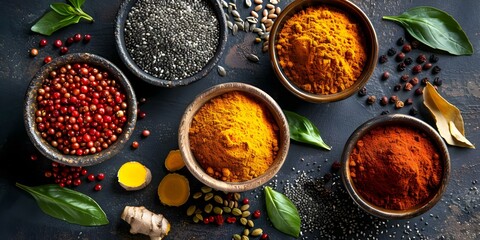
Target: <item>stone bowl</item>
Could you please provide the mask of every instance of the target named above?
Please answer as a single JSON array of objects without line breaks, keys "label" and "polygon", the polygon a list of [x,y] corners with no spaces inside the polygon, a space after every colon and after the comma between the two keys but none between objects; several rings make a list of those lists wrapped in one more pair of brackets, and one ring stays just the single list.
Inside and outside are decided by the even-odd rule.
[{"label": "stone bowl", "polygon": [[[230,192],[244,192],[261,186],[274,177],[281,168],[287,156],[290,142],[290,136],[288,124],[283,112],[276,102],[267,94],[263,91],[253,86],[244,83],[232,82],[213,86],[197,96],[193,102],[187,107],[183,116],[182,116],[179,128],[179,136],[178,140],[181,153],[187,167],[194,177],[204,184],[218,190]],[[279,136],[278,143],[279,149],[276,158],[271,166],[261,175],[251,180],[240,182],[229,182],[216,179],[207,174],[200,164],[196,161],[195,157],[190,148],[189,131],[193,118],[197,111],[207,102],[211,99],[231,91],[240,91],[248,94],[266,106],[270,111],[273,118],[276,122],[279,128]]]},{"label": "stone bowl", "polygon": [[[137,118],[137,104],[134,90],[125,75],[113,64],[109,61],[99,56],[88,53],[74,53],[55,58],[49,63],[41,67],[31,81],[27,89],[24,101],[24,123],[29,137],[34,145],[43,155],[49,159],[59,163],[71,166],[88,166],[97,164],[113,157],[122,150],[132,134],[134,130]],[[107,148],[94,154],[84,155],[79,156],[65,154],[54,147],[41,136],[39,130],[37,129],[35,112],[37,109],[37,91],[42,85],[43,80],[47,78],[50,72],[59,68],[67,64],[74,64],[77,63],[86,63],[101,70],[108,72],[111,79],[115,79],[122,88],[126,96],[128,107],[126,111],[127,119],[122,132],[118,137],[116,141]]]},{"label": "stone bowl", "polygon": [[[272,27],[269,40],[269,52],[270,60],[276,75],[285,88],[299,98],[309,102],[318,103],[332,102],[342,100],[354,94],[364,87],[372,75],[376,66],[378,57],[378,40],[373,26],[366,14],[357,6],[353,3],[347,0],[324,0],[320,1],[314,0],[297,0],[292,2],[279,14]],[[308,92],[298,86],[287,77],[279,62],[279,57],[277,53],[276,47],[280,33],[286,21],[297,13],[308,7],[322,5],[332,6],[341,10],[353,17],[363,30],[365,37],[367,59],[363,71],[354,84],[344,90],[334,94],[316,94]]]},{"label": "stone bowl", "polygon": [[114,36],[115,34],[115,41],[117,50],[121,59],[128,69],[137,77],[150,84],[162,87],[168,87],[168,88],[187,85],[203,78],[212,70],[222,56],[225,49],[227,38],[227,26],[224,12],[220,1],[212,0],[206,0],[214,11],[219,24],[219,37],[216,51],[214,55],[200,71],[187,78],[175,80],[161,79],[154,76],[146,72],[140,67],[135,62],[132,58],[127,49],[125,41],[125,26],[128,15],[137,0],[124,0],[119,9],[116,19]]},{"label": "stone bowl", "polygon": [[[341,159],[341,174],[343,182],[349,194],[357,205],[369,214],[385,219],[409,219],[424,213],[433,207],[441,198],[446,189],[450,172],[450,159],[447,147],[438,132],[426,123],[414,117],[402,114],[391,114],[389,115],[383,115],[369,120],[357,128],[352,134],[345,145]],[[403,210],[393,210],[377,206],[363,198],[357,190],[350,174],[349,165],[349,157],[357,142],[360,139],[371,130],[377,127],[384,126],[393,126],[391,125],[409,127],[417,130],[425,134],[436,148],[443,168],[440,184],[436,192],[422,203],[409,209]],[[387,182],[383,184],[389,184]]]}]

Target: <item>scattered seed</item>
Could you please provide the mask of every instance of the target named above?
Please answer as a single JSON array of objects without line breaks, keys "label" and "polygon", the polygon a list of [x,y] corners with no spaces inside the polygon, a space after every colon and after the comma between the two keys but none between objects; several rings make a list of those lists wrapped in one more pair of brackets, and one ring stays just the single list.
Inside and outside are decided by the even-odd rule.
[{"label": "scattered seed", "polygon": [[272,13],[268,15],[268,18],[272,19],[276,19],[277,17],[277,15],[273,13]]},{"label": "scattered seed", "polygon": [[241,240],[249,240],[248,236],[242,235],[241,238]]},{"label": "scattered seed", "polygon": [[406,68],[406,64],[402,62],[403,63],[399,63],[397,66],[397,71],[400,72],[404,71]]},{"label": "scattered seed", "polygon": [[204,211],[208,214],[211,213],[212,209],[213,209],[213,205],[212,204],[208,204],[204,207]]},{"label": "scattered seed", "polygon": [[254,9],[255,12],[257,12],[262,9],[263,6],[261,5],[256,5]]},{"label": "scattered seed", "polygon": [[259,57],[253,54],[249,54],[245,57],[250,61],[255,63],[259,62]]},{"label": "scattered seed", "polygon": [[251,12],[251,16],[255,17],[256,18],[260,17],[259,16],[257,12],[252,10]]},{"label": "scattered seed", "polygon": [[191,205],[187,210],[187,216],[191,216],[195,213],[196,207],[195,205]]},{"label": "scattered seed", "polygon": [[217,71],[220,76],[224,77],[228,74],[227,73],[224,67],[223,67],[219,65],[217,68]]},{"label": "scattered seed", "polygon": [[404,82],[408,81],[409,77],[409,75],[407,74],[403,74],[400,79],[400,80]]},{"label": "scattered seed", "polygon": [[232,30],[233,27],[233,23],[231,21],[227,21],[227,27]]},{"label": "scattered seed", "polygon": [[388,99],[386,96],[383,96],[380,101],[380,104],[383,106],[387,105],[389,100]]},{"label": "scattered seed", "polygon": [[216,208],[213,208],[214,213],[218,215],[222,215],[223,213],[223,209],[219,207],[214,207]]},{"label": "scattered seed", "polygon": [[245,226],[246,224],[247,226],[248,220],[246,218],[242,217],[241,219],[240,217],[240,223]]},{"label": "scattered seed", "polygon": [[263,2],[263,0],[254,0],[254,3],[258,5],[261,5]]},{"label": "scattered seed", "polygon": [[225,0],[221,0],[223,1],[221,2],[223,7],[226,8],[228,8],[228,5],[226,1]]},{"label": "scattered seed", "polygon": [[413,74],[417,74],[421,72],[422,70],[422,66],[420,65],[415,65],[417,66],[413,67],[412,72]]},{"label": "scattered seed", "polygon": [[416,61],[418,64],[422,64],[425,63],[427,59],[425,55],[423,54],[421,54],[417,57]]},{"label": "scattered seed", "polygon": [[252,220],[248,220],[247,222],[247,226],[251,227],[252,229],[254,226],[254,222]]},{"label": "scattered seed", "polygon": [[264,17],[267,17],[268,15],[268,10],[266,9],[264,9],[262,13],[263,18]]},{"label": "scattered seed", "polygon": [[214,195],[214,194],[210,192],[206,194],[204,198],[205,201],[208,201],[212,199]]},{"label": "scattered seed", "polygon": [[199,213],[198,212],[195,216],[198,220],[203,221],[203,216]]},{"label": "scattered seed", "polygon": [[418,114],[418,110],[414,107],[413,107],[409,110],[409,114],[413,116],[417,115]]},{"label": "scattered seed", "polygon": [[411,57],[407,57],[406,59],[405,57],[404,63],[407,65],[411,65],[413,63],[413,59]]},{"label": "scattered seed", "polygon": [[402,87],[402,85],[400,84],[396,84],[394,87],[394,91],[399,91]]},{"label": "scattered seed", "polygon": [[235,35],[237,34],[238,30],[238,25],[236,24],[234,24],[232,30],[232,34]]},{"label": "scattered seed", "polygon": [[235,216],[241,216],[242,215],[242,211],[241,210],[237,208],[233,208],[231,213]]},{"label": "scattered seed", "polygon": [[240,209],[241,211],[245,211],[249,209],[250,205],[249,204],[245,204],[241,206]]},{"label": "scattered seed", "polygon": [[442,85],[442,81],[439,77],[435,77],[433,83],[435,86],[441,86]]},{"label": "scattered seed", "polygon": [[398,109],[405,107],[404,106],[404,102],[403,102],[399,100],[395,103],[395,108]]},{"label": "scattered seed", "polygon": [[367,104],[371,105],[372,104],[376,102],[376,97],[373,95],[372,95],[368,97],[367,100]]},{"label": "scattered seed", "polygon": [[405,105],[409,105],[413,104],[413,99],[412,98],[409,98],[405,101]]},{"label": "scattered seed", "polygon": [[252,236],[256,237],[261,235],[263,234],[263,230],[260,228],[256,228],[258,229],[254,229],[251,233],[251,237]]},{"label": "scattered seed", "polygon": [[394,56],[396,53],[397,52],[395,48],[391,48],[387,51],[387,55],[390,56]]},{"label": "scattered seed", "polygon": [[441,70],[442,69],[438,66],[434,66],[432,70],[432,74],[435,74],[433,75],[438,74]]},{"label": "scattered seed", "polygon": [[243,211],[241,215],[242,217],[246,217],[245,218],[250,216],[251,215],[250,211]]},{"label": "scattered seed", "polygon": [[277,0],[270,0],[270,3],[275,4],[275,5],[278,4],[279,1]]},{"label": "scattered seed", "polygon": [[385,115],[391,113],[387,110],[384,111],[383,112],[382,110],[381,115]]},{"label": "scattered seed", "polygon": [[418,96],[423,94],[423,88],[420,87],[415,90],[415,95],[417,95]]},{"label": "scattered seed", "polygon": [[384,64],[384,63],[388,62],[388,59],[386,55],[381,55],[379,58],[379,62],[380,64]]},{"label": "scattered seed", "polygon": [[227,207],[229,206],[225,206],[221,209],[223,209],[223,212],[227,213],[231,213],[231,208]]},{"label": "scattered seed", "polygon": [[413,77],[409,82],[411,84],[413,85],[411,86],[415,86],[419,83],[419,79],[417,77]]},{"label": "scattered seed", "polygon": [[396,42],[398,46],[400,46],[404,45],[405,41],[406,40],[402,37],[401,37],[396,41],[398,42]]},{"label": "scattered seed", "polygon": [[358,95],[361,96],[365,96],[367,94],[367,90],[366,87],[363,87],[362,89],[358,91]]},{"label": "scattered seed", "polygon": [[395,60],[398,62],[400,62],[404,60],[405,58],[405,53],[401,52],[400,52],[396,55]]},{"label": "scattered seed", "polygon": [[278,16],[281,12],[281,8],[280,7],[277,7],[275,8],[275,12]]},{"label": "scattered seed", "polygon": [[193,216],[192,220],[193,220],[194,223],[198,223],[200,220],[196,217],[198,216]]},{"label": "scattered seed", "polygon": [[234,203],[236,202],[232,201],[229,201],[228,206],[228,207],[232,208],[232,211],[234,207],[235,209],[235,204]]},{"label": "scattered seed", "polygon": [[252,3],[251,0],[245,0],[245,4],[248,8],[251,7]]},{"label": "scattered seed", "polygon": [[383,80],[387,80],[390,76],[390,73],[387,71],[385,71],[382,75],[381,79]]},{"label": "scattered seed", "polygon": [[250,28],[250,24],[249,21],[245,21],[243,25],[243,30],[246,32],[248,32]]},{"label": "scattered seed", "polygon": [[394,103],[398,101],[398,97],[396,95],[392,95],[389,100],[390,100],[390,103]]},{"label": "scattered seed", "polygon": [[36,48],[32,48],[30,51],[30,56],[34,57],[38,55],[39,52],[38,51]]},{"label": "scattered seed", "polygon": [[234,234],[232,238],[235,240],[241,240],[242,239],[240,235],[238,234]]},{"label": "scattered seed", "polygon": [[437,56],[433,54],[429,57],[429,61],[432,63],[434,63],[438,62],[439,59],[438,56]]},{"label": "scattered seed", "polygon": [[250,234],[250,230],[248,229],[244,229],[243,232],[244,237],[245,236],[249,236]]},{"label": "scattered seed", "polygon": [[202,186],[201,189],[202,192],[204,193],[208,193],[212,191],[213,189],[210,187],[206,186]]},{"label": "scattered seed", "polygon": [[409,52],[413,49],[412,48],[410,44],[405,44],[402,48],[402,52],[408,53]]},{"label": "scattered seed", "polygon": [[426,70],[430,69],[433,65],[430,63],[426,63],[423,65],[423,69]]},{"label": "scattered seed", "polygon": [[232,16],[239,18],[241,17],[238,11],[236,10],[232,10],[232,14],[231,12]]},{"label": "scattered seed", "polygon": [[405,91],[409,91],[412,90],[413,86],[410,82],[409,82],[405,84],[404,89]]}]

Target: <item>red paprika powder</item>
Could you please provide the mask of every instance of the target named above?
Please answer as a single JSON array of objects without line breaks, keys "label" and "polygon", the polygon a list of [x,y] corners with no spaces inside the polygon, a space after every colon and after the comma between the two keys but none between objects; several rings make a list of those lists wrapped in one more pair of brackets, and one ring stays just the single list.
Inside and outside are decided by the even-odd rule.
[{"label": "red paprika powder", "polygon": [[443,165],[434,145],[425,134],[409,127],[395,126],[382,126],[371,130],[357,141],[355,148],[351,152],[348,163],[350,174],[356,189],[363,198],[377,206],[387,209],[398,210],[404,210],[412,208],[429,200],[438,190],[441,182]]}]

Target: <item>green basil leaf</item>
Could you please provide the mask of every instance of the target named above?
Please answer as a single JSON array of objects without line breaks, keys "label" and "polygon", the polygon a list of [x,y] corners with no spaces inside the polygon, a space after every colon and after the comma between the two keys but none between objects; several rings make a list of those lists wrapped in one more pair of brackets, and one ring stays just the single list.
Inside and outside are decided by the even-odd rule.
[{"label": "green basil leaf", "polygon": [[384,16],[382,19],[394,21],[401,24],[414,38],[432,48],[442,50],[454,55],[472,55],[474,51],[473,47],[467,36],[455,19],[447,13],[438,9],[431,7],[415,7],[397,16]]},{"label": "green basil leaf", "polygon": [[69,0],[69,1],[72,5],[73,6],[76,8],[80,9],[84,3],[86,1],[84,0]]},{"label": "green basil leaf", "polygon": [[31,27],[31,31],[39,33],[45,35],[50,36],[53,32],[57,31],[57,30],[67,26],[76,22],[81,18],[78,16],[70,15],[72,16],[63,16],[52,10],[52,11],[47,12],[36,24]]},{"label": "green basil leaf", "polygon": [[39,206],[43,212],[51,216],[68,222],[85,226],[96,226],[108,224],[109,222],[104,212],[98,204],[90,197],[74,190],[63,188],[55,184],[45,185],[34,187],[30,187],[17,183],[16,186],[30,193],[36,200]]},{"label": "green basil leaf", "polygon": [[329,146],[323,141],[317,128],[310,120],[296,113],[288,111],[284,111],[285,116],[286,116],[289,127],[290,133],[290,138],[296,141],[305,143],[324,148],[324,149],[331,150],[331,147]]},{"label": "green basil leaf", "polygon": [[290,235],[294,237],[299,237],[301,222],[296,206],[283,194],[278,192],[267,186],[264,190],[265,194],[266,202],[267,213],[270,220],[275,228],[280,231],[286,234]]},{"label": "green basil leaf", "polygon": [[75,9],[70,5],[63,3],[54,3],[50,5],[51,9],[58,13],[59,14],[64,16],[68,16],[72,15],[76,13]]}]

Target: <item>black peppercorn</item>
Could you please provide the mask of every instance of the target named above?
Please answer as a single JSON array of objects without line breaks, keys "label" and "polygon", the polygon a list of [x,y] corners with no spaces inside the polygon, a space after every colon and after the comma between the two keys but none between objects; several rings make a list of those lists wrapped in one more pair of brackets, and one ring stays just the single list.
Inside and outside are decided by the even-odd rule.
[{"label": "black peppercorn", "polygon": [[402,37],[401,37],[396,41],[398,42],[396,42],[398,46],[400,46],[404,45],[405,41],[406,40]]},{"label": "black peppercorn", "polygon": [[438,62],[439,59],[436,55],[432,54],[429,59],[429,60],[431,63],[435,63]]},{"label": "black peppercorn", "polygon": [[415,90],[415,95],[417,95],[418,96],[423,94],[423,88],[420,87]]},{"label": "black peppercorn", "polygon": [[388,97],[384,96],[380,99],[380,105],[384,106],[387,105],[389,100]]},{"label": "black peppercorn", "polygon": [[429,78],[427,77],[423,78],[421,81],[421,83],[424,87],[427,83],[428,81],[429,83]]},{"label": "black peppercorn", "polygon": [[408,81],[409,77],[409,75],[407,74],[403,74],[400,79],[400,80],[404,82]]},{"label": "black peppercorn", "polygon": [[386,111],[382,111],[381,114],[382,115],[386,115],[390,113],[388,110],[384,110]]},{"label": "black peppercorn", "polygon": [[421,72],[422,70],[422,66],[420,65],[416,65],[416,66],[412,68],[412,72],[413,74],[417,74]]},{"label": "black peppercorn", "polygon": [[387,71],[386,71],[382,74],[381,78],[382,80],[386,80],[390,77],[390,73]]},{"label": "black peppercorn", "polygon": [[368,102],[366,103],[370,105],[376,102],[376,97],[372,95],[368,97],[366,102]]},{"label": "black peppercorn", "polygon": [[400,84],[396,84],[394,87],[394,91],[399,91],[402,87],[402,85]]},{"label": "black peppercorn", "polygon": [[397,62],[400,62],[404,60],[405,56],[406,55],[402,52],[401,52],[397,54],[395,58]]},{"label": "black peppercorn", "polygon": [[432,66],[432,64],[430,63],[426,63],[423,65],[423,69],[426,70],[430,69]]},{"label": "black peppercorn", "polygon": [[418,114],[418,110],[414,107],[412,107],[409,112],[410,115],[414,116]]},{"label": "black peppercorn", "polygon": [[438,74],[441,70],[442,69],[438,66],[434,66],[432,70],[432,74]]},{"label": "black peppercorn", "polygon": [[409,98],[405,101],[405,105],[409,105],[413,104],[413,99],[412,98]]},{"label": "black peppercorn", "polygon": [[339,161],[335,161],[332,163],[331,170],[334,172],[338,172],[341,168],[341,163]]},{"label": "black peppercorn", "polygon": [[390,56],[394,56],[396,53],[395,47],[394,49],[393,47],[391,48],[387,51],[387,55]]},{"label": "black peppercorn", "polygon": [[433,83],[435,86],[441,86],[442,85],[442,81],[439,77],[435,77]]},{"label": "black peppercorn", "polygon": [[364,96],[367,94],[367,90],[366,87],[363,87],[362,89],[358,91],[358,95],[363,97]]},{"label": "black peppercorn", "polygon": [[394,103],[398,101],[398,97],[396,95],[392,95],[389,100],[391,102],[389,103]]},{"label": "black peppercorn", "polygon": [[419,83],[419,79],[417,77],[413,77],[409,82],[412,86],[415,86]]},{"label": "black peppercorn", "polygon": [[411,43],[412,49],[416,49],[420,46],[420,42],[416,40],[413,40]]},{"label": "black peppercorn", "polygon": [[407,66],[408,65],[412,64],[413,62],[412,58],[408,57],[404,60],[404,62]]},{"label": "black peppercorn", "polygon": [[379,58],[379,62],[380,64],[384,64],[384,63],[388,62],[388,59],[386,55],[381,55]]},{"label": "black peppercorn", "polygon": [[421,64],[425,63],[427,59],[425,55],[423,54],[421,54],[417,57],[416,62],[420,64]]},{"label": "black peppercorn", "polygon": [[332,178],[332,174],[330,173],[326,173],[323,177],[323,179],[325,183],[330,181]]},{"label": "black peppercorn", "polygon": [[403,44],[402,51],[402,52],[407,53],[411,51],[412,49],[411,45],[409,44],[405,44],[404,46]]},{"label": "black peppercorn", "polygon": [[409,91],[412,90],[413,86],[412,84],[408,82],[408,83],[405,84],[404,89],[405,91]]},{"label": "black peppercorn", "polygon": [[406,64],[402,62],[403,63],[399,63],[397,66],[397,71],[400,72],[404,71],[406,68]]}]

